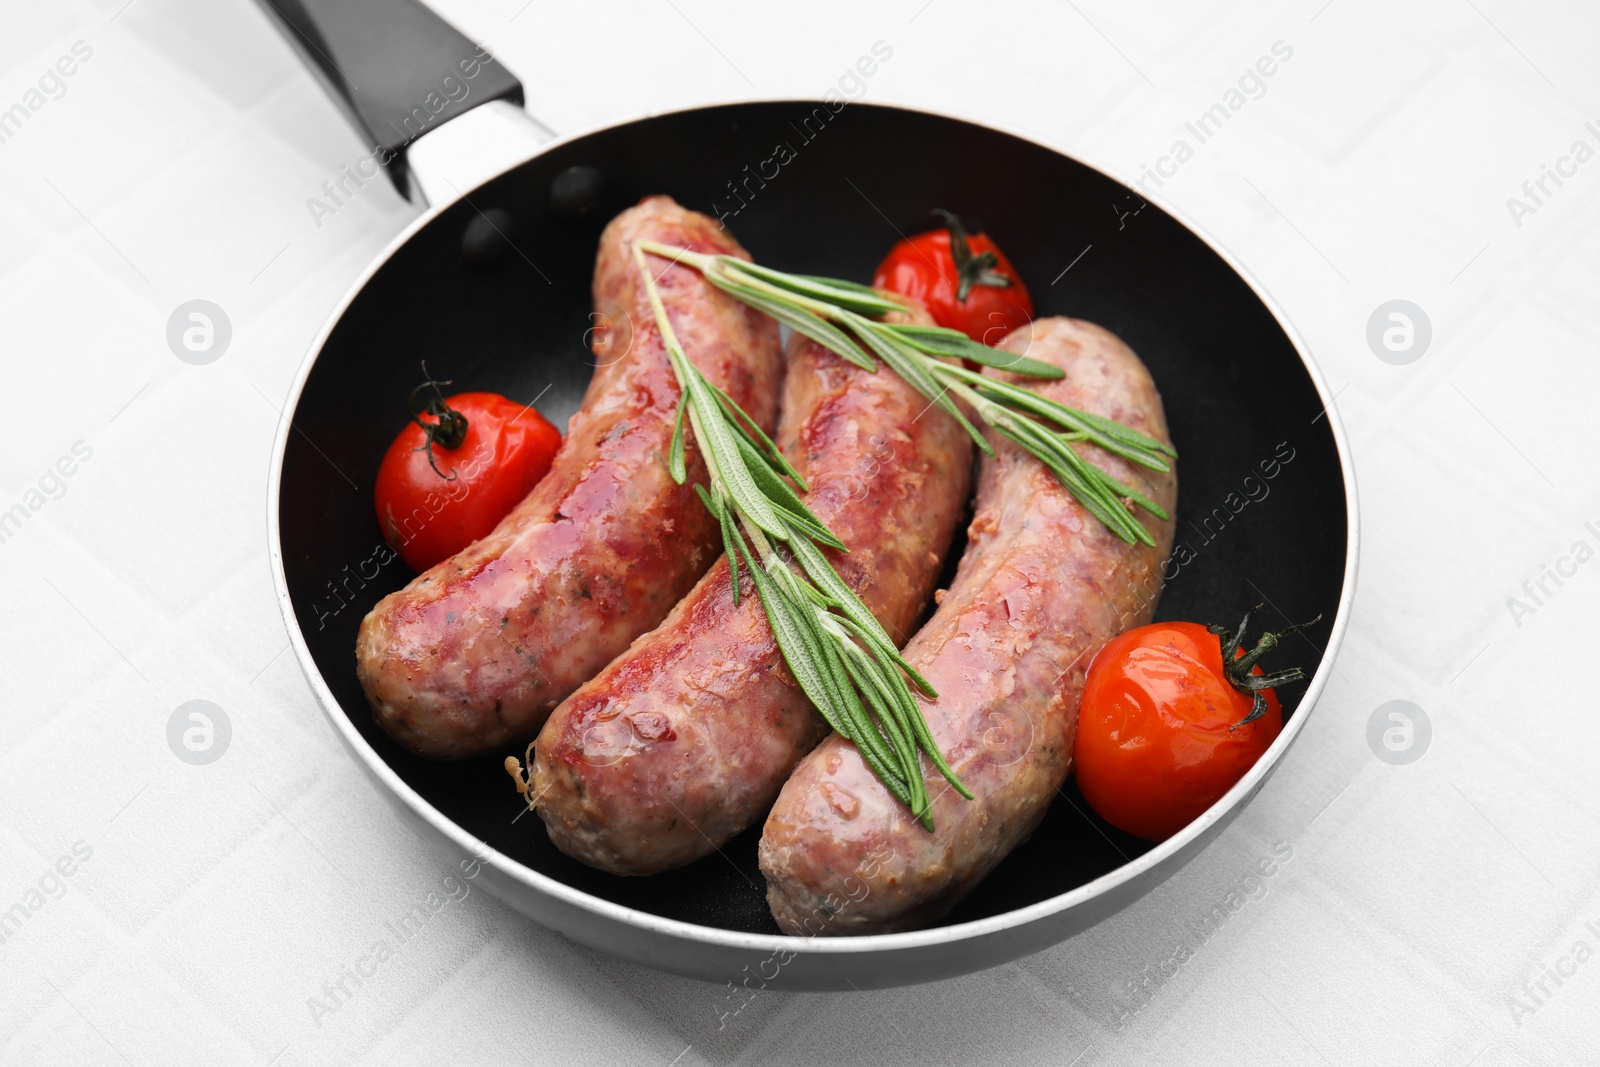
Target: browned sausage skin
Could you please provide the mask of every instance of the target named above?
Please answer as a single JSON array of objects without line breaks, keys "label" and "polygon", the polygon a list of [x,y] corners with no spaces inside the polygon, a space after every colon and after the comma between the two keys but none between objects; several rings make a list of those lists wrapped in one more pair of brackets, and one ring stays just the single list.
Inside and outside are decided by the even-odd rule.
[{"label": "browned sausage skin", "polygon": [[[556,705],[666,615],[718,555],[719,531],[690,488],[673,482],[666,465],[679,391],[631,253],[634,241],[648,239],[701,252],[749,256],[714,220],[654,196],[614,218],[601,238],[592,287],[599,321],[594,348],[598,368],[547,477],[487,536],[383,599],[363,621],[357,642],[357,671],[377,720],[401,745],[433,759],[457,759],[533,736]],[[674,329],[696,365],[767,429],[774,421],[782,349],[775,322],[711,287],[696,270],[660,262],[657,283]],[[690,449],[690,482],[704,479],[703,462]]]},{"label": "browned sausage skin", "polygon": [[[998,455],[981,463],[976,512],[955,580],[927,625],[905,646],[904,655],[939,691],[937,701],[919,699],[936,742],[975,799],[966,801],[924,762],[936,830],[930,834],[885,790],[848,741],[833,735],[802,762],[783,789],[765,825],[759,853],[773,915],[786,933],[830,935],[879,933],[918,928],[937,921],[1035,829],[1068,773],[1078,708],[1088,664],[1101,645],[1126,627],[1148,621],[1152,605],[1143,590],[1170,550],[1173,527],[1140,512],[1158,547],[1128,546],[1080,506],[1038,461],[991,434]],[[1111,333],[1089,323],[1056,317],[1037,321],[1009,335],[1000,347],[1062,367],[1066,378],[1045,383],[986,371],[1030,386],[1049,398],[1111,418],[1164,442],[1169,440],[1159,395],[1141,361]],[[1092,448],[1084,456],[1127,484],[1138,485],[1169,513],[1175,510],[1176,474],[1156,475]]]},{"label": "browned sausage skin", "polygon": [[[734,607],[726,559],[720,559],[659,628],[644,637],[555,711],[537,741],[530,793],[555,845],[585,863],[617,874],[642,875],[677,867],[704,856],[761,818],[797,761],[826,735],[828,729],[784,664],[750,579],[743,574],[740,604]],[[957,424],[890,371],[865,372],[798,335],[791,342],[777,443],[810,486],[807,505],[852,551],[827,555],[896,642],[903,642],[926,604],[964,507],[970,483],[971,444]]]}]

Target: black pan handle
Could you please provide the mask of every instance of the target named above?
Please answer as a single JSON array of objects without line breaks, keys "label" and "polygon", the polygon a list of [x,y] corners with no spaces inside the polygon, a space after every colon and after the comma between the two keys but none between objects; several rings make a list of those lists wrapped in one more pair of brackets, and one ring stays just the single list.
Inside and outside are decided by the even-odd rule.
[{"label": "black pan handle", "polygon": [[385,165],[401,194],[411,198],[413,190],[404,166],[404,148],[423,134],[480,105],[497,99],[523,104],[522,84],[482,46],[478,46],[417,0],[260,0],[262,5],[348,113]]}]

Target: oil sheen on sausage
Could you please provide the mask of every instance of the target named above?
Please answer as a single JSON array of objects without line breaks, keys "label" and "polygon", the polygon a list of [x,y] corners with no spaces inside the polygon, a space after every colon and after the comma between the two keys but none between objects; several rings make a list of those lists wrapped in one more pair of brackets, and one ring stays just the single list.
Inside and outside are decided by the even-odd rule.
[{"label": "oil sheen on sausage", "polygon": [[[666,465],[679,391],[632,257],[632,242],[645,238],[702,252],[749,256],[714,220],[654,196],[614,218],[601,237],[594,275],[596,372],[548,474],[490,534],[380,601],[360,626],[357,671],[378,723],[403,746],[434,759],[457,759],[534,736],[552,709],[634,640],[657,625],[720,553],[717,527],[690,488],[674,484]],[[695,270],[658,261],[658,286],[675,331],[696,365],[766,428],[774,421],[782,354],[776,323],[709,285]],[[691,482],[704,479],[703,461],[690,449]]]},{"label": "oil sheen on sausage", "polygon": [[[787,670],[747,573],[736,608],[726,559],[720,559],[658,629],[642,638],[554,712],[537,742],[530,793],[556,847],[587,864],[618,874],[644,875],[676,867],[700,858],[761,819],[797,761],[827,735],[828,728]],[[851,550],[846,556],[826,550],[834,565],[898,644],[910,634],[931,594],[969,495],[972,448],[964,430],[885,367],[868,373],[798,335],[791,340],[777,443],[811,488],[806,503]]]},{"label": "oil sheen on sausage", "polygon": [[[1122,630],[1149,621],[1158,570],[1170,549],[1173,525],[1139,512],[1158,546],[1128,546],[1072,499],[1040,462],[991,435],[998,456],[981,461],[975,515],[955,579],[930,620],[903,652],[939,692],[937,701],[920,700],[935,740],[975,799],[965,801],[924,761],[936,830],[930,834],[882,787],[851,744],[834,735],[812,752],[787,782],[766,822],[758,853],[772,913],[786,934],[829,936],[917,929],[939,920],[1036,828],[1068,774],[1078,708],[1089,663],[1101,645]],[[1084,321],[1043,318],[1008,335],[1001,347],[1062,367],[1066,378],[1043,383],[996,373],[1062,403],[1107,416],[1163,441],[1169,440],[1160,398],[1142,362],[1112,333]],[[1174,512],[1177,476],[1141,470],[1097,449],[1085,448],[1084,457]]]}]

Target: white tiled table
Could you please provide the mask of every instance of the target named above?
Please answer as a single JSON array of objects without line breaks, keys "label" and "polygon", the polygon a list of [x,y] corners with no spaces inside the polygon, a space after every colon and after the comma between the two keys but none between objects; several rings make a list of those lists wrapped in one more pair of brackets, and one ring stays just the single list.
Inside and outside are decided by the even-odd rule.
[{"label": "white tiled table", "polygon": [[[1212,849],[1135,907],[1077,939],[1015,964],[953,982],[865,995],[762,995],[719,1030],[726,991],[599,958],[477,893],[450,903],[327,1013],[312,1008],[394,919],[441,887],[445,876],[337,746],[291,656],[267,575],[264,484],[278,412],[305,347],[337,297],[414,210],[377,181],[317,227],[304,201],[365,149],[254,6],[241,0],[12,0],[0,29],[0,111],[20,101],[81,40],[89,54],[0,145],[0,358],[6,395],[0,512],[22,502],[29,517],[0,541],[0,907],[29,913],[0,940],[0,1060],[9,1063],[785,1063],[1584,1064],[1600,1062],[1600,838],[1593,666],[1600,565],[1583,565],[1534,605],[1522,589],[1581,540],[1600,549],[1600,493],[1591,474],[1600,328],[1600,161],[1589,160],[1518,224],[1505,203],[1600,121],[1600,10],[1576,0],[1306,0],[1302,2],[818,3],[765,13],[726,1],[449,0],[438,6],[521,76],[534,114],[560,133],[678,104],[824,91],[878,39],[895,51],[868,85],[868,99],[950,109],[1074,149],[1135,178],[1279,41],[1293,56],[1159,191],[1244,260],[1295,320],[1337,393],[1356,454],[1365,544],[1355,617],[1331,686],[1284,768]],[[163,339],[171,309],[198,296],[224,307],[235,332],[225,357],[208,367],[179,363]],[[1432,348],[1407,367],[1380,362],[1364,341],[1368,315],[1393,297],[1421,304],[1433,323]],[[192,698],[223,707],[234,731],[225,757],[206,767],[179,762],[165,740],[169,715]],[[1367,718],[1391,698],[1426,708],[1434,737],[1421,761],[1391,767],[1368,749]],[[1276,852],[1272,876],[1247,879]],[[1220,904],[1229,920],[1199,931]]]}]

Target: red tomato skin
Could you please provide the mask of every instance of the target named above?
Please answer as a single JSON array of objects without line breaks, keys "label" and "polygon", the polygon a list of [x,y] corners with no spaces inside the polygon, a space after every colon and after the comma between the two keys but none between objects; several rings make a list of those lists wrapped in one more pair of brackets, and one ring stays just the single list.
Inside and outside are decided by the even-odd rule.
[{"label": "red tomato skin", "polygon": [[937,229],[908,238],[895,245],[876,270],[873,286],[914,298],[925,304],[937,324],[962,331],[975,341],[995,346],[1011,331],[1032,321],[1035,312],[1030,294],[1011,262],[985,234],[968,235],[968,245],[974,257],[993,250],[997,260],[995,270],[1013,281],[1007,288],[973,284],[965,302],[958,301],[959,276],[951,249],[949,230]]},{"label": "red tomato skin", "polygon": [[1163,841],[1190,823],[1230,789],[1279,735],[1283,725],[1281,705],[1275,694],[1266,690],[1267,713],[1252,723],[1229,730],[1251,712],[1252,700],[1232,687],[1223,676],[1219,637],[1196,622],[1157,623],[1131,630],[1104,645],[1089,668],[1074,745],[1074,763],[1079,787],[1092,808],[1112,825],[1150,841]]},{"label": "red tomato skin", "polygon": [[[399,432],[381,462],[374,493],[377,518],[386,541],[413,570],[420,572],[450,557],[489,533],[547,473],[562,439],[559,431],[535,410],[494,393],[467,392],[446,398],[447,407],[464,414],[469,426],[459,448],[451,449],[433,445],[433,461],[449,478],[442,477],[430,466],[424,430],[413,421]],[[430,423],[438,421],[426,414],[421,417]]]}]

